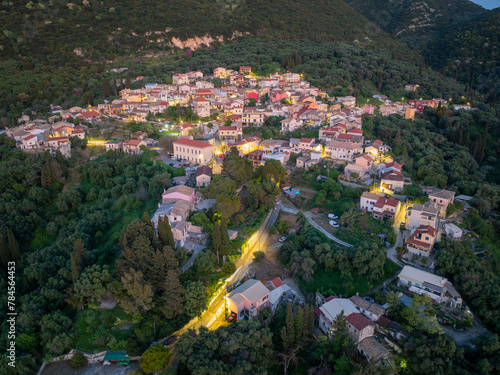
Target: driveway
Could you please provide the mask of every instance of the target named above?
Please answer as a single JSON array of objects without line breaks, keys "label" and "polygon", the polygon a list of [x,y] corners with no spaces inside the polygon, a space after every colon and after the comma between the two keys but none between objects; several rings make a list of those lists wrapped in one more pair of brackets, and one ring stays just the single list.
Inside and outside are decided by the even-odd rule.
[{"label": "driveway", "polygon": [[[334,236],[323,228],[312,219],[312,215],[310,211],[306,211],[308,212],[303,212],[304,215],[310,224],[315,228],[324,234],[330,239],[339,244],[346,247],[352,247],[353,245],[343,241]],[[291,213],[296,215],[299,211],[298,209],[293,207],[287,206],[284,204],[282,204],[281,209],[282,211]]]},{"label": "driveway", "polygon": [[135,371],[139,370],[139,362],[132,362],[130,366],[124,367],[117,365],[109,365],[105,366],[100,362],[78,368],[71,367],[70,361],[52,362],[45,367],[41,375],[127,375],[131,374]]}]

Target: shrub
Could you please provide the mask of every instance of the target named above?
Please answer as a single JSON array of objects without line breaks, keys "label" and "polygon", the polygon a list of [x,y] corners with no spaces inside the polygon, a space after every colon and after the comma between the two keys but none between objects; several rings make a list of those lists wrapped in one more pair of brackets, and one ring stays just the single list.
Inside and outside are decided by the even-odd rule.
[{"label": "shrub", "polygon": [[87,358],[83,354],[79,352],[75,352],[73,355],[73,356],[70,361],[70,362],[73,367],[80,367],[85,366],[89,363],[88,362]]},{"label": "shrub", "polygon": [[265,257],[265,253],[261,251],[255,251],[254,254],[254,261],[258,263],[260,263]]}]

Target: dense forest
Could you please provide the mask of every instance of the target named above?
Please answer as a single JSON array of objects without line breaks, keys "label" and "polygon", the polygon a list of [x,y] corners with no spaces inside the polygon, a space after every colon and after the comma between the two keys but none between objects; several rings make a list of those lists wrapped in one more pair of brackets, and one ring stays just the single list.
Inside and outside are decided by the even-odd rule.
[{"label": "dense forest", "polygon": [[[202,38],[206,36],[218,40],[219,36],[229,39],[238,34],[262,35],[268,38],[326,41],[352,41],[356,39],[386,37],[382,31],[341,0],[322,0],[311,3],[303,0],[295,1],[292,7],[284,0],[262,1],[230,0],[213,2],[205,0],[182,1],[178,0],[160,1],[113,0],[104,2],[92,0],[70,3],[61,0],[41,1],[22,0],[14,2],[4,1],[0,6],[0,20],[3,29],[0,35],[1,56],[11,58],[16,55],[28,64],[38,63],[62,66],[80,56],[96,61],[101,58],[110,59],[132,53],[163,52],[172,48],[171,39]],[[252,14],[260,17],[248,17]]]},{"label": "dense forest", "polygon": [[466,23],[445,30],[440,37],[432,41],[424,48],[423,53],[430,66],[446,75],[465,83],[470,91],[476,90],[485,97],[485,101],[497,104],[500,103],[500,85],[498,77],[500,76],[499,56],[500,40],[500,9],[497,8]]},{"label": "dense forest", "polygon": [[441,37],[441,33],[453,26],[469,20],[486,12],[484,8],[468,0],[391,0],[382,2],[375,0],[346,0],[347,3],[383,30],[389,33],[396,38],[407,43],[413,48],[420,49],[432,39]]}]

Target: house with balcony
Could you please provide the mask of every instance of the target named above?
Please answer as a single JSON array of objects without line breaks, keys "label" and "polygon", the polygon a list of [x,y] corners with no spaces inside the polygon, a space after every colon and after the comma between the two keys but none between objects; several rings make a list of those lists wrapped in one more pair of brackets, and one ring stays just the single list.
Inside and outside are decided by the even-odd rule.
[{"label": "house with balcony", "polygon": [[412,230],[417,228],[422,225],[426,226],[430,226],[436,228],[438,227],[438,220],[439,208],[433,201],[428,201],[423,204],[414,203],[413,206],[408,208],[407,213],[407,220],[405,226],[408,229]]},{"label": "house with balcony", "polygon": [[258,280],[253,279],[249,279],[231,292],[227,297],[227,307],[229,313],[236,313],[238,320],[246,318],[249,319],[257,317],[262,310],[267,307],[271,307],[269,299],[270,291],[263,283]]},{"label": "house with balcony", "polygon": [[410,253],[426,257],[428,257],[433,248],[436,238],[438,231],[434,227],[426,225],[421,225],[405,240],[406,246]]},{"label": "house with balcony", "polygon": [[372,216],[373,217],[380,220],[387,219],[393,220],[398,213],[400,208],[400,201],[392,198],[386,198],[380,196],[377,201],[373,207]]},{"label": "house with balcony", "polygon": [[408,287],[409,291],[418,294],[427,294],[435,303],[443,303],[450,307],[461,308],[463,301],[461,297],[448,279],[410,266],[404,266],[398,277],[398,284],[402,286]]},{"label": "house with balcony", "polygon": [[243,156],[245,158],[251,161],[254,169],[261,165],[262,163],[262,158],[266,153],[262,150],[255,150]]},{"label": "house with balcony", "polygon": [[391,194],[396,191],[402,191],[404,187],[404,177],[402,173],[395,171],[389,171],[381,175],[381,180],[380,185],[381,189],[386,191]]},{"label": "house with balcony", "polygon": [[242,137],[243,133],[242,134],[242,129],[237,126],[219,126],[219,138],[222,139],[228,139],[235,140],[241,137]]},{"label": "house with balcony", "polygon": [[327,144],[325,149],[326,151],[326,156],[331,159],[349,161],[353,161],[356,155],[360,154],[362,149],[359,145],[351,142],[347,142],[334,140]]},{"label": "house with balcony", "polygon": [[264,123],[265,119],[265,113],[261,111],[255,110],[245,110],[242,115],[242,122],[243,126],[259,127]]},{"label": "house with balcony", "polygon": [[124,153],[133,154],[141,154],[143,150],[142,151],[141,147],[145,148],[147,147],[147,143],[142,140],[130,139],[123,142],[122,147]]},{"label": "house with balcony", "polygon": [[363,192],[362,196],[360,198],[360,208],[365,212],[373,212],[374,207],[378,200],[381,196],[373,193],[367,192]]},{"label": "house with balcony", "polygon": [[315,309],[315,313],[319,318],[319,327],[326,335],[335,335],[335,322],[338,316],[345,316],[349,334],[357,345],[358,352],[365,356],[368,361],[377,362],[388,355],[388,350],[375,339],[375,324],[361,313],[359,311],[356,306],[351,300],[347,299],[337,298],[332,296],[325,299],[325,303],[320,307]]},{"label": "house with balcony", "polygon": [[455,192],[442,189],[435,189],[433,192],[428,194],[430,200],[438,205],[439,209],[439,216],[442,218],[446,217],[446,211],[449,204],[453,203],[455,195]]}]

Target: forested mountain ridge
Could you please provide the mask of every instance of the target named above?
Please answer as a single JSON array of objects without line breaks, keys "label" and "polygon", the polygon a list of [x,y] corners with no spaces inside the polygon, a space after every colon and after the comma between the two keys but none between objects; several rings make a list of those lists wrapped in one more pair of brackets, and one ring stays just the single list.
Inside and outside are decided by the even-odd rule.
[{"label": "forested mountain ridge", "polygon": [[445,74],[468,84],[469,88],[475,89],[485,96],[485,100],[498,103],[500,96],[500,83],[498,78],[500,74],[500,7],[459,26],[449,29],[438,38],[429,43],[423,51],[425,58],[434,69],[440,70]]},{"label": "forested mountain ridge", "polygon": [[312,3],[304,0],[289,2],[282,0],[261,1],[239,0],[220,0],[216,2],[205,0],[154,0],[145,2],[134,0],[84,0],[80,2],[68,2],[61,0],[20,0],[15,2],[5,1],[0,4],[0,23],[3,29],[0,35],[0,54],[4,57],[51,57],[62,62],[77,55],[94,60],[101,58],[109,59],[132,53],[159,52],[174,47],[173,39],[183,41],[189,38],[205,38],[210,42],[229,39],[237,35],[249,35],[290,40],[337,41],[362,40],[388,36],[342,0],[319,0]]},{"label": "forested mountain ridge", "polygon": [[467,0],[389,0],[385,1],[373,0],[346,0],[347,3],[382,29],[415,48],[419,48],[451,26],[467,21],[486,12],[484,8]]}]

